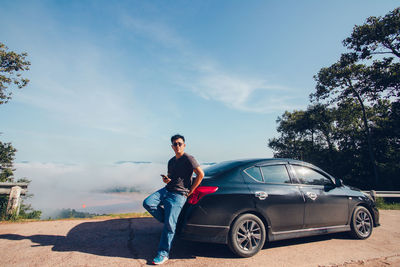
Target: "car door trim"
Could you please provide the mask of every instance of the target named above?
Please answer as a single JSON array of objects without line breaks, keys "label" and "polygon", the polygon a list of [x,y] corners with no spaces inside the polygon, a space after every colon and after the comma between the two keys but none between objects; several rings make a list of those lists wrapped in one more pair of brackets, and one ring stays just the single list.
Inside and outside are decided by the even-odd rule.
[{"label": "car door trim", "polygon": [[351,230],[350,225],[341,225],[337,226],[333,226],[316,228],[310,228],[298,230],[283,231],[277,232],[270,232],[270,236],[269,237],[271,241],[287,239],[294,238],[310,236],[315,235],[327,234],[332,233],[349,231]]},{"label": "car door trim", "polygon": [[207,228],[217,228],[228,229],[229,227],[230,226],[225,226],[213,225],[209,225],[193,224],[185,224],[188,226],[200,227]]}]

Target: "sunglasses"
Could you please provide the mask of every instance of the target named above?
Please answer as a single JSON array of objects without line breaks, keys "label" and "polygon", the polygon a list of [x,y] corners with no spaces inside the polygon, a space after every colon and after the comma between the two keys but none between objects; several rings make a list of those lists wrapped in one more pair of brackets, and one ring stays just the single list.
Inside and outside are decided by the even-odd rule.
[{"label": "sunglasses", "polygon": [[179,142],[175,142],[174,141],[173,146],[178,147],[179,146],[180,147],[184,144]]}]

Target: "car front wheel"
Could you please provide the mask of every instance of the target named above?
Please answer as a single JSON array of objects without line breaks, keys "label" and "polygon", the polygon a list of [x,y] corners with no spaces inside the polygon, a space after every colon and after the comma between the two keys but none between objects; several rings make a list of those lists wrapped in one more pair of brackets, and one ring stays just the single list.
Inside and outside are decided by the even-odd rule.
[{"label": "car front wheel", "polygon": [[372,217],[370,213],[365,207],[359,206],[354,210],[351,222],[351,232],[352,236],[358,239],[365,239],[369,237],[372,233],[373,225],[373,221]]},{"label": "car front wheel", "polygon": [[228,243],[229,247],[233,252],[239,256],[244,257],[250,257],[258,253],[263,246],[266,239],[266,233],[264,225],[260,218],[252,214],[243,214],[238,217],[234,222],[230,230]]}]

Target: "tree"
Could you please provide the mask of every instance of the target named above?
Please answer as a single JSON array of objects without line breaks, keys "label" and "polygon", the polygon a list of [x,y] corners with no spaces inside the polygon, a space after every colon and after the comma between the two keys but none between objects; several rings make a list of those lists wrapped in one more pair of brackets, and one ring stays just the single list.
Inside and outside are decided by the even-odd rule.
[{"label": "tree", "polygon": [[378,170],[371,136],[370,123],[366,110],[366,105],[374,105],[383,98],[390,99],[395,98],[397,101],[400,96],[400,65],[398,61],[400,58],[400,8],[397,8],[383,17],[369,17],[364,25],[354,27],[351,36],[345,39],[343,43],[348,49],[353,50],[348,53],[343,54],[338,62],[327,68],[322,68],[315,77],[317,84],[315,93],[311,94],[311,101],[317,101],[326,100],[332,104],[338,104],[350,98],[356,100],[361,108],[365,136],[367,140],[370,160],[373,168],[375,185],[379,184]]},{"label": "tree", "polygon": [[354,57],[344,54],[338,62],[327,68],[322,68],[314,78],[317,80],[316,92],[311,95],[311,101],[319,101],[327,99],[329,103],[340,103],[349,99],[353,99],[357,101],[361,108],[362,112],[362,117],[364,125],[364,131],[368,144],[369,154],[375,178],[373,183],[378,184],[378,172],[376,164],[368,121],[365,104],[370,98],[376,98],[376,91],[372,90],[371,91],[368,67],[362,64],[354,64]]},{"label": "tree", "polygon": [[387,94],[383,97],[400,97],[400,67],[399,63],[400,55],[400,8],[396,8],[383,17],[369,17],[364,25],[356,25],[353,29],[352,35],[343,41],[343,45],[352,51],[348,54],[354,58],[354,61],[373,61],[369,69],[369,80],[371,83],[371,89],[379,93],[386,91]]},{"label": "tree", "polygon": [[[24,71],[29,70],[30,62],[26,60],[27,53],[18,54],[12,51],[8,51],[8,49],[4,44],[0,42],[0,105],[8,102],[12,98],[12,93],[9,89],[10,87],[15,86],[22,88],[28,84],[29,80],[25,78],[23,78],[21,73]],[[0,182],[14,182],[13,171],[14,171],[13,166],[16,150],[11,143],[4,143],[0,141]],[[41,211],[33,210],[31,206],[27,205],[22,202],[20,209],[20,217],[25,218],[40,218]],[[0,219],[6,219],[5,211],[7,205],[8,197],[4,196],[0,196]],[[24,178],[18,180],[18,182],[25,182],[29,183],[30,181]],[[24,197],[30,197],[32,195]]]},{"label": "tree", "polygon": [[[352,185],[366,189],[370,189],[372,184],[368,181],[374,177],[369,171],[370,164],[368,152],[368,147],[366,143],[362,118],[362,111],[360,105],[352,99],[347,99],[334,108],[319,104],[310,106],[304,111],[286,112],[277,119],[279,137],[270,139],[268,144],[274,151],[274,157],[293,158],[310,162],[320,167],[336,177],[342,178],[348,185]],[[394,129],[392,122],[398,115],[398,111],[387,99],[375,107],[366,106],[366,112],[371,121],[371,137],[374,142],[379,145],[379,160],[386,163],[381,168],[386,180],[381,182],[380,186],[388,188],[399,188],[399,183],[394,182],[399,174],[400,154],[396,152],[400,145],[396,140],[396,135],[400,129]]]},{"label": "tree", "polygon": [[370,59],[377,55],[393,55],[400,58],[400,8],[396,8],[383,17],[376,17],[372,16],[367,19],[365,24],[358,26],[356,25],[353,29],[351,36],[345,39],[343,43],[348,49],[353,50],[359,60]]},{"label": "tree", "polygon": [[0,42],[0,104],[5,104],[11,99],[12,93],[9,89],[10,86],[16,86],[19,88],[23,88],[28,84],[29,80],[20,76],[22,76],[21,72],[29,70],[30,62],[26,60],[27,53],[18,54],[12,51],[8,51],[8,48],[4,44]]},{"label": "tree", "polygon": [[12,143],[4,143],[0,141],[0,182],[12,182],[13,180],[13,171],[14,171],[13,167],[13,163],[15,155],[16,149],[10,144]]}]

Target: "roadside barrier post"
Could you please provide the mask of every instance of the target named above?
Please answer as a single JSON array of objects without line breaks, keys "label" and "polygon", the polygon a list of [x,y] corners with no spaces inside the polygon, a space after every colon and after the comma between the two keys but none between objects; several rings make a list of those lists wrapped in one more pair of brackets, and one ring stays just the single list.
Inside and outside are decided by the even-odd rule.
[{"label": "roadside barrier post", "polygon": [[0,195],[5,195],[9,197],[7,206],[6,210],[6,214],[10,216],[18,216],[20,211],[20,206],[22,201],[21,196],[27,194],[27,191],[28,183],[19,182],[15,183],[7,182],[0,182]]},{"label": "roadside barrier post", "polygon": [[11,215],[15,214],[17,216],[19,215],[21,199],[21,192],[22,188],[19,186],[15,186],[11,188],[11,193],[10,191],[9,199],[7,207],[7,212],[6,210],[7,215]]}]

